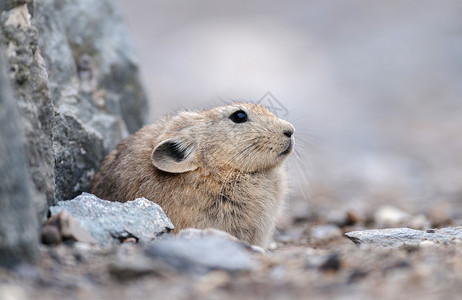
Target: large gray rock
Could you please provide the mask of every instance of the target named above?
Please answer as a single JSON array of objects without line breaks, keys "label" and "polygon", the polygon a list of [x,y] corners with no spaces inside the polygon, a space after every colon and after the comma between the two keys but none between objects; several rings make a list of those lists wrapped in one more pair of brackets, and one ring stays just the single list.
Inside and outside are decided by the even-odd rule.
[{"label": "large gray rock", "polygon": [[52,142],[53,108],[48,86],[48,76],[44,61],[38,48],[38,31],[31,23],[27,6],[23,4],[1,14],[0,22],[0,32],[4,33],[0,43],[6,54],[9,65],[9,76],[14,86],[16,99],[20,112],[22,126],[26,139],[27,153],[30,171],[35,188],[34,199],[38,208],[38,212],[42,219],[45,217],[48,205],[54,204],[54,180]]},{"label": "large gray rock", "polygon": [[118,237],[127,234],[143,241],[149,241],[155,238],[159,234],[168,232],[174,228],[170,220],[164,213],[161,207],[153,202],[143,198],[139,198],[133,201],[128,201],[124,203],[103,200],[91,194],[84,193],[72,200],[58,202],[57,205],[49,208],[53,216],[64,210],[68,211],[93,237],[101,245],[109,246],[118,243]]},{"label": "large gray rock", "polygon": [[136,56],[117,2],[109,0],[35,0],[34,5],[34,17],[32,22],[39,30],[39,45],[47,66],[50,87],[55,113],[53,131],[54,139],[56,190],[56,200],[66,200],[71,199],[88,189],[93,175],[97,170],[102,159],[111,150],[129,133],[134,132],[144,124],[146,111],[146,101],[143,90],[139,82]]},{"label": "large gray rock", "polygon": [[[9,61],[10,78],[14,85],[26,137],[30,171],[37,191],[35,199],[38,206],[39,215],[43,217],[47,207],[61,200],[68,200],[88,190],[93,176],[102,160],[124,137],[140,128],[144,123],[147,110],[146,99],[139,80],[135,52],[117,3],[109,0],[85,0],[81,1],[59,0],[7,0],[0,3],[2,13],[0,31],[4,33],[0,43]],[[30,10],[34,10],[34,17],[30,16]]]},{"label": "large gray rock", "polygon": [[[129,133],[133,132],[144,124],[146,110],[146,99],[138,78],[138,71],[133,47],[116,1],[104,0],[2,0],[0,4],[0,55],[4,55],[8,61],[2,61],[2,72],[7,69],[13,92],[6,87],[7,76],[2,73],[0,91],[2,99],[1,116],[1,162],[0,237],[1,261],[15,261],[22,257],[32,260],[36,254],[38,225],[37,217],[43,222],[48,207],[63,199],[71,199],[88,189],[93,176],[105,155],[111,150]],[[33,185],[27,184],[31,177]]]},{"label": "large gray rock", "polygon": [[408,228],[376,229],[371,230],[355,231],[345,233],[345,235],[357,245],[363,247],[373,247],[396,248],[404,246],[417,246],[426,241],[436,244],[458,243],[462,242],[462,227],[447,227],[449,228],[435,229],[431,229],[426,231],[416,230]]},{"label": "large gray rock", "polygon": [[149,257],[163,261],[175,269],[181,272],[206,273],[215,270],[221,270],[231,272],[235,272],[250,271],[257,267],[256,261],[252,259],[248,247],[244,244],[235,238],[230,238],[227,233],[217,231],[201,230],[195,230],[191,232],[188,228],[185,234],[180,233],[177,237],[170,239],[159,240],[146,246],[146,252]]},{"label": "large gray rock", "polygon": [[33,262],[37,257],[38,247],[37,229],[38,225],[36,211],[32,199],[32,185],[29,174],[25,148],[26,142],[21,125],[21,121],[5,70],[8,68],[0,52],[0,172],[1,176],[0,185],[0,265],[12,267],[24,260]]}]

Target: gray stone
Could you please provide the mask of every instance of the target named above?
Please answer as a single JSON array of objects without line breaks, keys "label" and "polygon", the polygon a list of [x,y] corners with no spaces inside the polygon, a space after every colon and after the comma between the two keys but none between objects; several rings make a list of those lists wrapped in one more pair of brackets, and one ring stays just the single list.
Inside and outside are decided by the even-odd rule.
[{"label": "gray stone", "polygon": [[388,205],[385,205],[378,208],[378,209],[374,214],[374,219],[378,226],[383,228],[390,227],[410,227],[416,229],[424,229],[429,227],[430,223],[427,218],[423,215],[419,215],[415,216],[409,214],[403,211],[396,207]]},{"label": "gray stone", "polygon": [[38,230],[37,217],[32,194],[32,185],[29,174],[25,148],[26,142],[21,125],[21,121],[6,73],[7,66],[0,51],[0,173],[2,177],[0,181],[0,265],[12,267],[23,261],[35,262],[38,252]]},{"label": "gray stone", "polygon": [[125,243],[117,248],[115,258],[109,266],[109,270],[112,276],[120,280],[128,280],[149,274],[161,275],[165,275],[174,271],[170,266],[159,260],[155,260],[147,256],[143,248],[138,245]]},{"label": "gray stone", "polygon": [[353,231],[344,234],[357,245],[363,247],[373,247],[396,248],[404,246],[417,246],[424,241],[430,241],[437,244],[460,243],[462,239],[462,227],[447,227],[449,228],[435,229],[424,231],[407,228],[378,229],[359,231]]},{"label": "gray stone", "polygon": [[56,200],[69,200],[88,190],[93,175],[97,170],[102,159],[111,150],[126,136],[140,128],[144,124],[147,110],[146,99],[138,77],[137,61],[134,50],[117,3],[109,0],[85,0],[81,1],[61,0],[44,0],[35,2],[33,23],[38,29],[40,50],[46,62],[49,76],[49,82],[55,113],[53,132],[54,138],[53,144],[55,155]]},{"label": "gray stone", "polygon": [[310,230],[310,234],[311,238],[315,240],[315,241],[324,242],[334,239],[341,236],[341,230],[336,226],[331,224],[327,224],[325,225],[321,225],[313,226]]},{"label": "gray stone", "polygon": [[228,235],[220,233],[214,234],[211,230],[204,234],[200,234],[188,232],[187,234],[180,234],[178,237],[171,239],[158,240],[148,245],[145,252],[152,258],[161,260],[181,272],[206,273],[215,270],[221,270],[231,272],[249,271],[254,269],[257,265],[255,261],[251,259],[248,248],[242,243],[238,241],[233,241]]},{"label": "gray stone", "polygon": [[65,209],[87,230],[99,244],[106,246],[118,243],[117,237],[127,233],[143,241],[149,241],[153,239],[158,235],[172,230],[174,227],[170,220],[164,213],[161,207],[153,202],[143,198],[139,198],[133,201],[128,201],[124,203],[103,200],[91,194],[85,193],[69,201],[59,201],[57,205],[50,208],[51,214],[54,215]]},{"label": "gray stone", "polygon": [[160,267],[152,260],[146,257],[141,255],[137,256],[122,257],[117,260],[110,265],[109,270],[111,275],[120,280],[127,280],[139,277],[150,274],[161,274],[169,271],[168,269]]},{"label": "gray stone", "polygon": [[400,225],[398,224],[402,223],[413,216],[393,206],[388,205],[384,205],[384,206],[379,207],[375,213],[374,214],[374,219],[376,223],[382,226],[390,227]]},{"label": "gray stone", "polygon": [[52,142],[53,108],[48,85],[48,76],[44,61],[38,48],[38,31],[31,23],[31,17],[25,3],[2,13],[0,20],[0,31],[4,34],[0,44],[6,54],[9,65],[9,75],[15,90],[15,96],[20,112],[22,125],[26,139],[27,153],[29,160],[29,168],[36,191],[34,196],[41,221],[45,218],[48,205],[52,205],[54,201],[54,180]]}]

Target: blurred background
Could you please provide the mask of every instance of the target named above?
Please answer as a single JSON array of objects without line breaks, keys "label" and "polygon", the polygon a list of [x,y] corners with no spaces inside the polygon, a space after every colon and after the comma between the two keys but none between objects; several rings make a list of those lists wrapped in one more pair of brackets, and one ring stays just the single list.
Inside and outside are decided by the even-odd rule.
[{"label": "blurred background", "polygon": [[283,117],[296,126],[297,153],[290,160],[289,167],[293,189],[289,213],[295,214],[315,208],[351,210],[360,213],[373,210],[380,204],[391,204],[411,214],[444,215],[459,220],[462,215],[462,35],[462,1],[378,1],[356,0],[343,1],[301,0],[294,1],[138,0],[120,0],[139,55],[142,76],[150,101],[150,121],[156,120],[159,116],[182,109],[201,109],[237,100],[258,101],[269,91],[289,113]]}]

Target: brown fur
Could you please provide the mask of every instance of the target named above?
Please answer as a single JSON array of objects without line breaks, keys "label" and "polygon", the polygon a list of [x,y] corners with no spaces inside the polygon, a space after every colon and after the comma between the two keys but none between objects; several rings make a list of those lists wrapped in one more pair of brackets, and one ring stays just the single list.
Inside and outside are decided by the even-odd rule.
[{"label": "brown fur", "polygon": [[[284,132],[293,132],[293,125],[278,118],[261,105],[241,103],[201,112],[183,112],[146,126],[120,143],[117,148],[106,157],[92,184],[91,192],[104,199],[115,201],[127,201],[140,197],[144,197],[161,205],[178,230],[190,227],[203,228],[214,228],[224,230],[249,243],[266,246],[275,227],[275,219],[280,210],[287,193],[287,177],[283,162],[293,147],[293,137],[289,138]],[[164,141],[173,141],[184,150],[185,157],[180,159],[172,159],[168,151],[170,144]],[[244,123],[233,123],[228,116],[241,109],[247,113],[249,121]],[[165,145],[166,151],[159,145]]]}]

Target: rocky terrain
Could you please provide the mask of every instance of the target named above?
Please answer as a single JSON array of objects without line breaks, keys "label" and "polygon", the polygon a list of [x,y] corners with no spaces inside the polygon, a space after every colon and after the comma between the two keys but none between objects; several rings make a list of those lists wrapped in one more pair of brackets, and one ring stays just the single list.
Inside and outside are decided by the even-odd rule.
[{"label": "rocky terrain", "polygon": [[[301,187],[295,184],[284,215],[280,216],[274,240],[268,250],[246,244],[221,231],[188,229],[174,236],[169,232],[174,226],[159,206],[143,198],[122,204],[105,201],[85,192],[102,159],[122,138],[135,131],[147,121],[147,100],[139,79],[138,61],[118,4],[109,0],[5,0],[0,3],[0,299],[328,299],[454,299],[462,292],[462,214],[459,209],[462,196],[459,131],[457,109],[461,107],[448,96],[442,100],[446,105],[429,104],[416,115],[410,115],[411,108],[402,107],[401,113],[370,114],[372,128],[364,128],[363,119],[352,120],[350,125],[366,136],[369,129],[387,152],[381,152],[345,128],[336,135],[343,153],[314,148],[312,153],[310,174],[291,172],[293,181],[301,182]],[[304,171],[310,162],[298,151],[289,167]],[[349,139],[360,140],[356,145],[368,153],[357,156]]]},{"label": "rocky terrain", "polygon": [[[48,245],[40,245],[38,266],[22,264],[12,271],[3,268],[0,274],[0,295],[6,299],[128,299],[234,299],[239,296],[245,299],[303,299],[312,297],[318,299],[415,299],[437,299],[457,295],[461,292],[462,244],[462,227],[420,230],[405,228],[351,231],[365,227],[378,227],[384,221],[391,225],[411,226],[416,219],[396,209],[382,208],[379,214],[362,220],[357,215],[337,213],[326,215],[318,213],[291,220],[287,229],[280,231],[269,251],[246,244],[221,231],[188,229],[175,236],[168,234],[169,220],[165,219],[160,227],[152,226],[148,236],[132,226],[129,236],[119,227],[130,226],[122,222],[128,219],[122,212],[115,215],[113,229],[104,221],[84,215],[90,209],[100,216],[99,209],[105,210],[107,216],[112,216],[110,204],[102,204],[93,196],[88,194],[71,205],[64,204],[80,222],[84,228],[76,229],[75,225],[69,226],[69,216],[62,216],[56,225],[58,240],[43,239]],[[118,232],[118,236],[113,234],[111,243],[95,231]],[[89,241],[81,234],[87,227],[97,241]],[[139,216],[140,223],[153,220],[155,214]],[[99,229],[92,228],[91,222],[97,222]]]},{"label": "rocky terrain", "polygon": [[[0,52],[1,142],[0,173],[2,177],[0,209],[0,248],[2,265],[13,266],[23,261],[36,262],[38,257],[37,235],[48,214],[48,208],[60,200],[69,200],[87,190],[91,180],[102,159],[123,138],[144,124],[147,104],[139,79],[134,50],[117,5],[109,1],[8,1],[0,1]],[[107,16],[100,20],[101,14]]]}]

